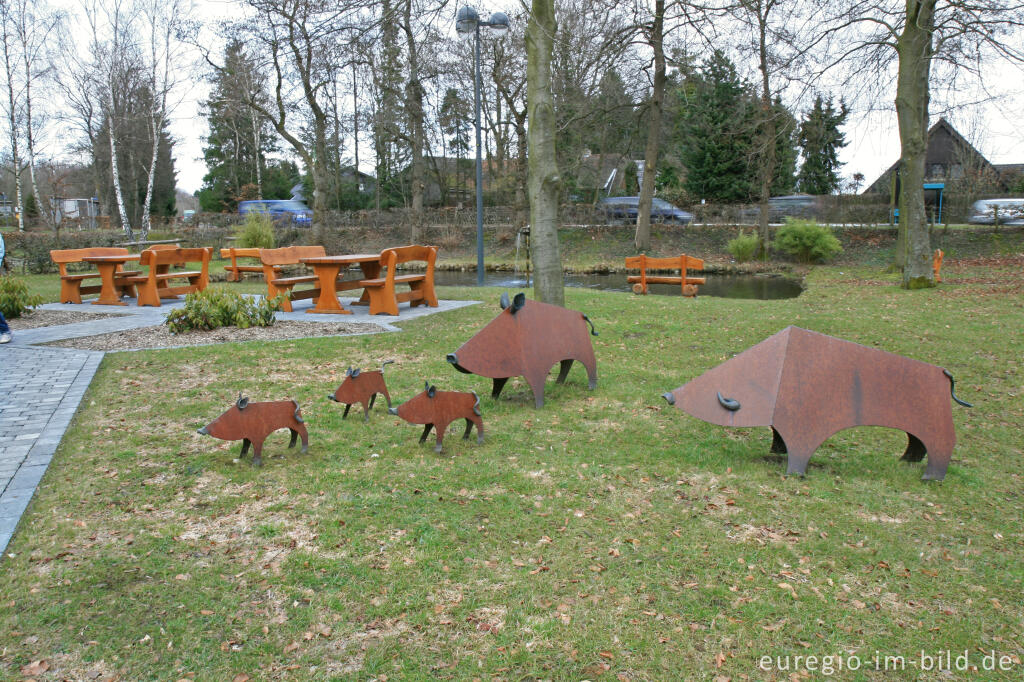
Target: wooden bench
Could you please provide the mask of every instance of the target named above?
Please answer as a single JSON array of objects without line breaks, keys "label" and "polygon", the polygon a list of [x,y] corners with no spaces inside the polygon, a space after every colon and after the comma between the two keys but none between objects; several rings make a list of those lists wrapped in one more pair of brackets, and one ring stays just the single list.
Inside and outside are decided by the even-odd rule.
[{"label": "wooden bench", "polygon": [[[166,247],[148,249],[141,254],[140,265],[148,266],[149,270],[146,274],[126,277],[125,281],[135,284],[138,290],[137,302],[139,306],[161,306],[161,298],[175,298],[179,295],[204,290],[208,284],[208,267],[212,252],[212,248],[185,248]],[[199,271],[170,271],[170,265],[195,262],[202,264]],[[188,281],[188,285],[171,286],[169,280],[184,279]]]},{"label": "wooden bench", "polygon": [[[381,267],[387,270],[384,277],[360,280],[358,283],[368,295],[371,315],[383,313],[398,316],[398,303],[408,301],[412,307],[424,304],[436,308],[438,304],[434,290],[434,269],[438,249],[434,246],[405,246],[386,249],[381,252],[380,261]],[[396,272],[396,266],[403,263],[424,261],[426,268],[424,273],[400,275]],[[410,291],[399,293],[395,291],[395,284],[409,284]]]},{"label": "wooden bench", "polygon": [[[632,289],[636,294],[648,294],[648,284],[654,283],[663,284],[680,284],[682,295],[692,297],[697,295],[696,285],[706,284],[706,279],[702,277],[688,277],[688,270],[703,270],[704,266],[703,260],[682,254],[678,256],[662,258],[655,258],[642,255],[625,258],[625,265],[627,269],[640,269],[640,275],[628,275],[627,282],[634,285]],[[679,270],[679,275],[649,275],[647,270]]]},{"label": "wooden bench", "polygon": [[[93,279],[100,280],[101,275],[96,271],[70,273],[66,267],[71,264],[82,263],[85,257],[126,255],[130,253],[128,249],[116,247],[94,247],[90,248],[50,250],[51,260],[58,266],[61,282],[60,303],[82,303],[82,294],[93,294],[102,291],[99,283],[83,286],[86,280]],[[124,280],[128,277],[141,274],[141,271],[128,271],[118,266],[115,284],[124,294],[134,296],[134,286]]]},{"label": "wooden bench", "polygon": [[312,288],[295,291],[294,286],[308,283],[317,284],[317,275],[310,274],[288,277],[280,277],[283,266],[299,265],[301,258],[326,256],[324,246],[294,246],[273,249],[259,249],[259,256],[264,277],[267,283],[267,298],[282,296],[281,311],[293,312],[291,301],[319,297],[320,289],[317,285]]},{"label": "wooden bench", "polygon": [[[229,247],[220,249],[220,254],[221,258],[230,259],[231,264],[224,268],[228,275],[227,281],[232,282],[236,282],[241,280],[241,273],[245,272],[260,273],[264,273],[264,265],[260,262],[260,248]],[[259,264],[238,264],[238,258],[255,258]],[[279,277],[281,268],[275,267],[274,278]]]}]

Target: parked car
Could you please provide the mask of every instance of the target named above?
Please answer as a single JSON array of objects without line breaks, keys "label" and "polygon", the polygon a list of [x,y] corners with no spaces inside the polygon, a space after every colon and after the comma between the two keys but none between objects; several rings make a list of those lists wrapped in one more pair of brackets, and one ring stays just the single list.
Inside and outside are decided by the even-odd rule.
[{"label": "parked car", "polygon": [[[607,197],[600,200],[597,205],[597,210],[602,214],[608,224],[627,224],[637,222],[639,197],[633,196],[631,197]],[[693,218],[692,213],[680,209],[666,201],[656,197],[652,199],[651,222],[689,224]]]},{"label": "parked car", "polygon": [[999,225],[1024,225],[1024,198],[994,198],[979,200],[973,203],[968,220],[969,224],[994,225],[998,214]]},{"label": "parked car", "polygon": [[294,224],[309,226],[312,221],[312,212],[304,203],[294,200],[249,200],[239,202],[238,211],[241,216],[251,213],[261,213],[269,215],[272,219],[289,218]]},{"label": "parked car", "polygon": [[[796,194],[784,196],[769,198],[769,222],[779,222],[788,217],[814,219],[820,218],[822,213],[820,197],[806,194]],[[756,222],[760,214],[760,208],[757,204],[743,209],[741,215],[745,221]]]},{"label": "parked car", "polygon": [[195,210],[189,209],[183,210],[183,216],[182,218],[183,222],[187,223],[191,222],[195,214]]}]

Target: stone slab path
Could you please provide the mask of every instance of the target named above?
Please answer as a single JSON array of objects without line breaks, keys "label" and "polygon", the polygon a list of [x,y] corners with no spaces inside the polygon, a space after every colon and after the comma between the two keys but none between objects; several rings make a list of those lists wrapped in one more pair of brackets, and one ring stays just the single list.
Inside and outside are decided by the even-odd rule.
[{"label": "stone slab path", "polygon": [[[108,317],[73,324],[14,331],[12,343],[0,346],[0,554],[1,558],[104,356],[103,352],[39,346],[47,342],[95,335],[161,324],[169,310],[184,303],[166,304],[160,308],[138,308],[133,301],[126,306],[94,306],[90,304],[46,304],[41,309],[111,313]],[[306,315],[305,310],[313,305],[310,301],[296,303],[294,313],[277,313],[277,319],[327,323],[346,322],[370,322],[396,332],[402,330],[390,324],[479,303],[475,301],[440,301],[437,308],[400,306],[400,317],[370,316],[366,307],[355,307],[353,315]],[[342,299],[347,308],[353,299]]]}]

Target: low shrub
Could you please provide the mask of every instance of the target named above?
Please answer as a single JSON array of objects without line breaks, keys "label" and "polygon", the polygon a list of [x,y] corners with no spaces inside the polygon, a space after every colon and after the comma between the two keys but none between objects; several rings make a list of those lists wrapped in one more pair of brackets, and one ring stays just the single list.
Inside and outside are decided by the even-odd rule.
[{"label": "low shrub", "polygon": [[258,213],[248,213],[245,220],[236,232],[236,245],[243,248],[275,248],[275,237],[274,224],[270,216]]},{"label": "low shrub", "polygon": [[808,220],[787,218],[785,224],[777,231],[774,244],[780,250],[792,256],[802,263],[826,262],[835,256],[843,250],[838,240],[827,226],[818,225],[814,220]]},{"label": "low shrub", "polygon": [[30,293],[27,285],[22,279],[11,276],[2,276],[0,280],[0,311],[7,320],[17,318],[29,310],[42,304],[44,299],[40,296]]},{"label": "low shrub", "polygon": [[759,253],[761,245],[760,238],[756,232],[748,234],[742,229],[738,236],[727,243],[727,249],[730,254],[736,261],[741,263],[750,261]]},{"label": "low shrub", "polygon": [[167,323],[172,333],[176,334],[193,330],[210,330],[227,326],[246,328],[257,326],[271,326],[275,321],[275,312],[280,309],[280,298],[269,299],[265,298],[251,299],[229,289],[221,287],[210,287],[202,291],[191,293],[186,296],[185,305],[170,312],[167,317]]}]

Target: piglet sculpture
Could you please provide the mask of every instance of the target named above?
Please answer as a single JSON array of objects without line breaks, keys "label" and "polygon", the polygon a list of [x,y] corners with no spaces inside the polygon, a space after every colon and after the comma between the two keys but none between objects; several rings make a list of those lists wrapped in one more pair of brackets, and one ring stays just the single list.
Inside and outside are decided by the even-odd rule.
[{"label": "piglet sculpture", "polygon": [[507,294],[503,294],[501,300],[502,313],[454,352],[447,355],[447,361],[461,372],[475,374],[493,379],[492,397],[497,398],[510,377],[523,375],[532,391],[537,409],[544,405],[545,380],[556,361],[561,363],[557,383],[564,383],[574,360],[581,362],[587,370],[590,390],[596,389],[597,371],[595,356],[586,325],[590,323],[590,334],[598,335],[586,315],[576,311],[553,305],[526,299],[524,294],[518,293],[510,304]]},{"label": "piglet sculpture", "polygon": [[943,480],[956,440],[949,397],[970,408],[953,393],[953,376],[944,368],[793,326],[792,325],[663,396],[669,404],[707,422],[730,427],[770,426],[773,430],[772,452],[788,453],[788,474],[804,475],[810,455],[829,437],[841,430],[858,426],[883,426],[907,432],[908,444],[902,460],[916,463],[928,457],[924,480]]},{"label": "piglet sculpture", "polygon": [[392,359],[383,362],[380,370],[363,372],[359,369],[348,368],[345,375],[345,379],[334,394],[328,394],[328,399],[346,405],[342,418],[346,418],[353,403],[360,402],[364,408],[364,421],[368,421],[368,412],[373,406],[377,393],[383,394],[390,409],[391,401],[384,379],[384,369],[386,365],[394,362]]},{"label": "piglet sculpture", "polygon": [[271,432],[287,427],[291,433],[290,448],[296,444],[297,439],[301,434],[302,442],[301,452],[306,453],[308,449],[308,434],[302,418],[299,406],[295,400],[249,403],[248,398],[240,395],[235,405],[205,427],[198,429],[198,434],[207,435],[224,440],[243,440],[240,458],[246,454],[251,444],[253,448],[253,466],[261,466],[262,461],[261,457],[263,442]]},{"label": "piglet sculpture", "polygon": [[429,434],[432,428],[436,427],[436,439],[435,452],[440,453],[445,432],[450,423],[460,418],[464,418],[466,422],[466,429],[462,439],[468,439],[473,425],[477,426],[478,435],[477,442],[482,444],[484,437],[483,425],[479,405],[479,398],[475,392],[440,392],[426,381],[424,391],[397,407],[390,407],[387,412],[398,416],[409,423],[426,425],[418,442],[423,443]]}]

